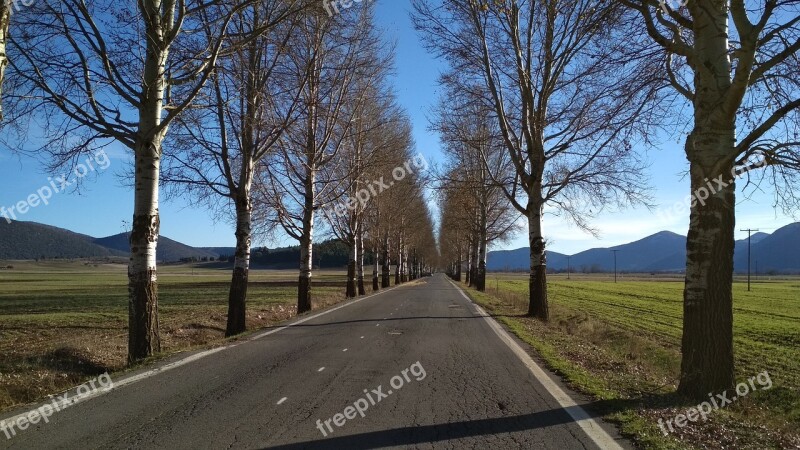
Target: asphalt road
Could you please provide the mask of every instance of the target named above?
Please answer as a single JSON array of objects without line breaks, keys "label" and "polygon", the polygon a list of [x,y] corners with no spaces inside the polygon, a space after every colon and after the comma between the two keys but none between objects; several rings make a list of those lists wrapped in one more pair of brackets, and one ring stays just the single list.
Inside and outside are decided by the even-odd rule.
[{"label": "asphalt road", "polygon": [[609,426],[585,417],[581,407],[565,405],[573,397],[551,393],[559,383],[531,368],[532,361],[525,361],[498,329],[442,275],[435,275],[370,297],[350,302],[316,317],[298,319],[293,326],[272,330],[211,354],[199,353],[189,362],[186,354],[163,363],[154,372],[151,368],[114,379],[116,388],[63,410],[7,439],[0,431],[0,448],[183,448],[290,449],[315,448],[468,448],[485,449],[530,448],[566,449],[630,447]]}]

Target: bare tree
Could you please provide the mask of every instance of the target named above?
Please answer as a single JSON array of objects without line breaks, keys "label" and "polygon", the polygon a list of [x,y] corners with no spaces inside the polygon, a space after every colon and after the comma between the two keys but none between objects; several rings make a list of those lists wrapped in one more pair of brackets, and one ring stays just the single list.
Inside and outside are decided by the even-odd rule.
[{"label": "bare tree", "polygon": [[411,200],[409,211],[412,221],[408,231],[409,279],[413,280],[422,277],[423,273],[428,271],[428,263],[437,259],[438,254],[434,232],[434,226],[430,211],[427,206],[427,201],[425,193],[425,186],[429,180],[421,177],[416,180],[417,194]]},{"label": "bare tree", "polygon": [[397,206],[402,203],[403,187],[393,180],[394,171],[412,158],[411,151],[413,147],[412,128],[409,118],[405,112],[395,105],[386,105],[384,126],[376,134],[378,150],[365,176],[372,184],[371,188],[376,193],[367,201],[364,225],[364,234],[373,249],[374,266],[373,273],[373,288],[379,286],[385,288],[390,286],[390,273],[392,244],[392,238],[404,211]]},{"label": "bare tree", "polygon": [[243,10],[233,18],[232,27],[235,36],[250,36],[266,26],[271,29],[221,58],[211,81],[196,104],[179,119],[169,142],[173,150],[166,155],[163,182],[175,188],[175,193],[187,192],[201,201],[213,204],[220,197],[235,210],[236,251],[228,304],[227,337],[246,332],[246,307],[251,247],[255,226],[268,226],[269,210],[254,211],[257,215],[255,224],[252,191],[257,164],[275,149],[276,143],[297,118],[301,90],[307,79],[290,76],[284,70],[299,13],[280,23],[285,16],[284,5],[273,2],[258,2]]},{"label": "bare tree", "polygon": [[[384,189],[383,179],[390,176],[392,166],[389,162],[396,159],[396,151],[405,154],[404,148],[395,146],[398,127],[406,117],[394,103],[394,99],[387,87],[382,85],[385,80],[382,73],[379,78],[372,81],[382,83],[377,86],[365,86],[365,100],[356,114],[348,144],[342,154],[342,164],[338,165],[341,175],[337,178],[348,180],[333,192],[328,207],[324,211],[333,232],[350,250],[347,280],[347,297],[365,294],[363,261],[365,257],[364,242],[370,223],[367,219],[367,215]],[[381,64],[385,69],[389,67],[388,61]],[[375,221],[380,216],[374,216]]]},{"label": "bare tree", "polygon": [[298,314],[311,310],[312,251],[316,212],[327,205],[336,186],[347,181],[336,178],[339,173],[335,169],[359,108],[364,99],[363,92],[357,92],[358,80],[371,78],[379,68],[369,57],[375,54],[371,49],[378,44],[374,31],[371,5],[365,5],[361,8],[345,11],[332,17],[323,12],[304,17],[293,40],[289,68],[297,78],[306,78],[300,97],[299,118],[279,142],[276,156],[262,162],[260,198],[264,205],[277,211],[276,220],[288,236],[299,241],[301,254],[298,294]]},{"label": "bare tree", "polygon": [[439,132],[448,160],[448,169],[441,179],[442,186],[452,189],[463,190],[463,197],[467,198],[465,222],[471,224],[470,240],[468,283],[481,291],[485,291],[486,259],[489,245],[495,241],[503,241],[517,230],[518,215],[497,180],[507,180],[514,172],[506,157],[496,123],[490,115],[490,111],[478,102],[470,102],[467,98],[444,94],[433,120],[432,128]]},{"label": "bare tree", "polygon": [[[226,40],[229,23],[233,16],[249,3],[189,2],[182,0],[142,0],[134,4],[104,0],[88,3],[82,0],[40,0],[15,14],[16,31],[11,40],[13,55],[10,59],[15,85],[12,107],[17,121],[33,112],[43,124],[47,141],[43,148],[54,156],[53,166],[68,164],[85,152],[113,141],[123,144],[134,152],[134,209],[130,238],[131,254],[128,272],[129,286],[129,362],[135,362],[160,351],[156,250],[160,226],[159,207],[159,182],[163,143],[169,127],[193,102],[210,76],[220,55],[248,38]],[[287,16],[296,7],[294,0],[282,1]]]},{"label": "bare tree", "polygon": [[651,108],[655,87],[650,86],[652,71],[642,70],[641,49],[629,42],[635,27],[629,26],[618,5],[596,0],[546,0],[537,2],[512,0],[493,2],[444,0],[439,7],[429,0],[414,0],[414,25],[424,33],[428,47],[450,63],[451,71],[442,79],[451,91],[477,99],[489,107],[498,125],[505,151],[514,167],[515,177],[501,186],[512,204],[528,218],[531,265],[529,314],[544,320],[549,318],[546,281],[545,244],[542,227],[543,206],[550,204],[583,228],[591,231],[586,219],[606,205],[624,205],[645,200],[642,171],[644,164],[630,150],[642,123],[635,121]]},{"label": "bare tree", "polygon": [[422,254],[430,257],[431,245],[436,245],[433,236],[433,222],[430,216],[425,195],[426,185],[429,181],[422,171],[408,172],[400,182],[396,180],[391,192],[397,196],[396,207],[400,211],[397,222],[393,225],[396,247],[396,269],[395,284],[403,283],[418,277],[417,265]]},{"label": "bare tree", "polygon": [[468,210],[463,207],[470,202],[469,194],[456,183],[445,183],[439,190],[439,208],[441,212],[441,219],[439,231],[439,238],[442,261],[446,261],[448,265],[448,274],[456,281],[462,281],[462,266],[466,255],[465,244],[469,239],[472,229]]},{"label": "bare tree", "polygon": [[687,254],[680,393],[698,398],[734,387],[732,282],[734,243],[736,177],[752,169],[766,165],[773,170],[751,172],[747,177],[757,185],[764,179],[778,185],[775,202],[794,214],[798,209],[796,190],[800,156],[798,134],[798,109],[800,105],[800,66],[797,55],[800,45],[800,2],[793,0],[746,2],[742,0],[691,0],[682,3],[645,0],[618,0],[636,13],[648,34],[666,53],[664,73],[675,93],[692,106],[693,115],[685,146],[693,198],[687,242]]},{"label": "bare tree", "polygon": [[406,199],[405,189],[394,181],[393,170],[404,166],[412,157],[413,140],[411,123],[406,113],[398,108],[386,108],[387,120],[380,146],[380,155],[376,155],[366,177],[372,181],[376,194],[372,196],[366,206],[365,230],[374,252],[376,260],[373,275],[373,286],[375,286],[377,276],[380,271],[380,287],[387,288],[391,285],[391,267],[392,255],[397,251],[397,230],[403,218],[404,210],[401,206]]}]

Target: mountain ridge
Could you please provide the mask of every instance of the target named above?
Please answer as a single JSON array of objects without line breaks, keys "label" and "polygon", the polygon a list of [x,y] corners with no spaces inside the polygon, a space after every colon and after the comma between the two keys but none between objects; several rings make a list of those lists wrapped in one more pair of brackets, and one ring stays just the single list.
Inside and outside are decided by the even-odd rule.
[{"label": "mountain ridge", "polygon": [[[33,222],[11,221],[0,221],[0,260],[78,259],[99,258],[114,258],[122,260],[129,257],[129,233],[122,233],[98,238],[56,227]],[[157,249],[157,260],[161,263],[167,263],[185,261],[213,261],[223,259],[219,264],[226,265],[232,263],[229,259],[236,252],[234,247],[193,247],[161,235]],[[251,249],[251,266],[266,269],[290,269],[298,267],[300,256],[299,246],[277,248],[255,247]],[[314,244],[314,261],[317,266],[327,267],[342,267],[347,265],[348,252],[344,245],[335,241],[328,240]]]},{"label": "mountain ridge", "polygon": [[[686,237],[670,231],[662,231],[629,243],[608,247],[590,249],[571,255],[547,251],[547,269],[555,271],[566,271],[569,265],[572,272],[609,272],[614,270],[614,254],[613,250],[617,250],[617,270],[623,272],[664,272],[679,273],[684,271],[686,260]],[[781,228],[770,234],[761,232],[751,235],[751,252],[752,270],[761,273],[800,273],[800,223],[792,223]],[[487,269],[491,271],[513,270],[529,270],[529,250],[527,246],[518,249],[490,251],[487,256]],[[734,266],[735,272],[747,272],[747,239],[735,241]]]},{"label": "mountain ridge", "polygon": [[[49,225],[32,222],[0,220],[0,259],[5,260],[68,259],[97,258],[127,258],[129,254],[128,233],[124,233],[98,238]],[[218,258],[226,255],[203,249],[189,246],[160,235],[156,259],[161,262],[175,262],[184,259]]]},{"label": "mountain ridge", "polygon": [[[3,220],[0,224],[0,260],[10,260],[104,258],[128,258],[128,234],[124,233],[98,238],[45,224],[17,221],[8,222]],[[668,231],[662,231],[628,243],[610,247],[590,249],[571,255],[553,251],[547,251],[547,269],[566,272],[568,264],[572,272],[611,272],[614,268],[614,253],[610,250],[617,250],[617,270],[622,272],[679,273],[684,270],[686,259],[685,236]],[[751,235],[751,268],[756,273],[800,273],[800,222],[787,225],[770,234],[759,232]],[[231,256],[235,249],[231,247],[193,247],[160,235],[157,259],[161,262],[174,262],[190,259],[199,260]],[[527,246],[519,249],[490,251],[487,256],[487,269],[491,271],[529,270],[529,252]],[[734,270],[739,273],[747,271],[747,238],[735,242]],[[294,255],[278,256],[273,249],[268,260],[287,259],[280,264],[290,268],[296,265]],[[289,248],[280,250],[287,252]]]}]

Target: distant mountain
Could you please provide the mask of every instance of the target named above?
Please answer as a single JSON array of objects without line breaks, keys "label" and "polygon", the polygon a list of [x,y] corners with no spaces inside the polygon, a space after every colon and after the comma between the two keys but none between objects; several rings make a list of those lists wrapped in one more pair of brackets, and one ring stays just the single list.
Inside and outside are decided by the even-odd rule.
[{"label": "distant mountain", "polygon": [[[207,258],[218,258],[219,254],[199,248],[191,247],[163,236],[159,236],[157,251],[157,261],[173,262],[192,258],[198,259]],[[128,232],[115,235],[96,239],[92,241],[99,245],[122,252],[127,256],[130,248]]]},{"label": "distant mountain", "polygon": [[[508,271],[526,269],[530,268],[530,254],[528,246],[521,249],[492,251],[487,253],[487,270],[494,271]],[[547,261],[548,267],[567,266],[567,256],[557,252],[547,251]]]},{"label": "distant mountain", "polygon": [[5,220],[0,220],[0,259],[28,260],[43,258],[87,258],[124,256],[128,253],[94,243],[94,238],[59,228],[32,222],[24,222],[14,221],[9,223]]},{"label": "distant mountain", "polygon": [[[625,272],[681,272],[685,269],[686,259],[686,237],[666,230],[633,242],[609,248],[597,248],[584,251],[571,256],[569,261],[572,270],[576,272],[608,272],[614,269],[614,254],[611,250],[617,250],[617,270]],[[770,234],[759,232],[751,235],[751,252],[752,270],[761,273],[800,273],[800,222],[786,226]],[[506,251],[491,251],[487,256],[487,269],[492,270],[527,270],[529,266],[529,248],[524,248]],[[736,272],[747,272],[747,238],[735,242],[734,268]],[[563,271],[567,269],[567,256],[560,253],[548,251],[548,270]]]},{"label": "distant mountain", "polygon": [[[761,273],[782,272],[800,273],[800,223],[795,223],[782,227],[771,234],[757,233],[752,236],[751,253],[752,270]],[[737,248],[734,260],[736,272],[745,272],[747,268],[747,242],[745,238]],[[758,241],[755,239],[759,235]]]},{"label": "distant mountain", "polygon": [[[20,260],[46,258],[78,259],[83,258],[128,257],[129,249],[127,233],[98,238],[39,223],[0,220],[0,260]],[[569,263],[573,272],[612,272],[614,265],[614,253],[610,250],[617,250],[617,270],[625,272],[683,272],[686,263],[685,237],[668,231],[663,231],[633,242],[609,248],[595,248],[569,256]],[[800,273],[800,223],[794,223],[781,228],[770,234],[759,232],[751,236],[751,252],[752,270],[761,273]],[[173,262],[189,259],[217,259],[221,256],[232,256],[236,250],[231,247],[217,247],[195,248],[162,236],[159,240],[157,259],[162,262]],[[274,249],[254,248],[252,252],[252,264],[264,268],[297,268],[299,261],[299,246]],[[487,256],[487,268],[491,271],[516,270],[529,270],[529,251],[526,247],[514,250],[491,251]],[[314,246],[314,266],[339,267],[347,263],[347,250],[340,242],[326,241]],[[747,270],[747,238],[735,242],[734,269],[741,274]],[[557,252],[547,251],[548,270],[563,271],[567,270],[568,256]]]},{"label": "distant mountain", "polygon": [[[614,269],[614,254],[611,250],[617,250],[617,270],[631,272],[653,271],[658,269],[651,267],[655,260],[662,259],[683,248],[685,253],[685,237],[668,231],[663,231],[634,242],[609,248],[590,249],[572,256],[571,260],[572,266],[577,271],[597,271],[592,269],[599,269],[607,272]],[[661,270],[669,270],[667,267]]]},{"label": "distant mountain", "polygon": [[[129,234],[125,233],[99,238],[77,233],[64,229],[32,222],[7,221],[0,219],[0,260],[28,260],[44,258],[49,259],[68,259],[118,257],[127,258],[129,254]],[[234,247],[215,247],[197,248],[186,245],[160,235],[157,250],[157,261],[162,262],[175,262],[184,260],[199,260],[233,256],[236,252]],[[253,267],[277,269],[293,269],[299,267],[300,253],[299,246],[271,249],[263,247],[253,248],[251,260]],[[348,250],[340,241],[329,240],[313,245],[314,266],[326,268],[342,267],[347,264]],[[367,257],[365,263],[372,263]]]},{"label": "distant mountain", "polygon": [[529,266],[530,256],[529,248],[527,247],[511,250],[488,251],[486,264],[487,270],[494,271],[501,271],[518,270]]},{"label": "distant mountain", "polygon": [[[681,272],[685,269],[686,257],[685,239],[681,236],[683,240],[678,250],[671,254],[648,265],[645,270],[647,272]],[[747,270],[747,239],[735,241],[734,253],[735,255],[734,262],[735,272],[743,272]],[[751,247],[770,235],[762,232],[758,232],[753,234],[751,238]]]},{"label": "distant mountain", "polygon": [[[66,259],[116,257],[129,257],[128,233],[123,233],[102,238],[96,238],[64,229],[38,223],[0,220],[0,259],[9,260],[28,260],[44,258],[49,259],[59,258]],[[165,237],[160,236],[156,259],[163,262],[173,262],[188,258],[218,258],[218,253],[188,246]]]}]

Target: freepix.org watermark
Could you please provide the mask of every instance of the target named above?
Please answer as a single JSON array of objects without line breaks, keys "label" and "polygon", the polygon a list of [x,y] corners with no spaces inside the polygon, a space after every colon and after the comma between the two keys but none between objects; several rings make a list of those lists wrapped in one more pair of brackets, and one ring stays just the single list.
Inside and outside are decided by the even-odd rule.
[{"label": "freepix.org watermark", "polygon": [[70,397],[69,391],[58,397],[54,397],[51,402],[43,405],[38,408],[10,419],[0,421],[0,429],[5,435],[8,440],[16,436],[18,431],[25,431],[30,425],[34,425],[42,422],[49,423],[50,418],[54,413],[59,412],[87,397],[91,397],[98,394],[101,391],[105,392],[113,389],[114,385],[113,381],[108,373],[104,373],[98,377],[89,381],[78,387],[74,397]]},{"label": "freepix.org watermark", "polygon": [[396,375],[391,378],[389,383],[391,388],[384,393],[382,384],[373,390],[363,389],[365,396],[357,400],[351,405],[344,408],[343,412],[338,413],[323,421],[319,418],[316,422],[317,427],[324,437],[334,433],[334,429],[332,424],[339,428],[343,427],[348,420],[352,420],[359,416],[364,419],[366,411],[372,406],[375,406],[384,399],[395,392],[403,388],[404,385],[411,382],[412,378],[417,381],[421,381],[425,379],[427,375],[425,370],[421,363],[418,361],[409,367],[401,371],[401,375]]},{"label": "freepix.org watermark", "polygon": [[355,211],[358,206],[363,207],[373,198],[390,188],[410,175],[428,170],[429,164],[422,154],[418,153],[402,165],[394,168],[391,173],[391,179],[388,180],[383,176],[378,179],[371,182],[366,187],[359,190],[353,196],[327,207],[328,216],[337,216],[342,217],[346,216],[348,211]]},{"label": "freepix.org watermark", "polygon": [[765,155],[761,154],[755,154],[756,158],[761,158],[748,163],[734,166],[731,170],[730,177],[726,181],[724,173],[713,179],[705,178],[706,185],[699,188],[685,197],[683,201],[676,202],[670,207],[661,209],[656,213],[660,220],[664,222],[671,222],[677,217],[682,217],[688,211],[697,204],[704,206],[707,200],[721,190],[728,187],[750,171],[763,167],[768,163]]},{"label": "freepix.org watermark", "polygon": [[0,206],[0,217],[4,218],[9,224],[13,221],[18,220],[18,216],[26,214],[32,209],[42,205],[48,205],[54,194],[62,193],[92,172],[105,170],[110,166],[111,162],[106,152],[102,150],[89,157],[83,162],[76,165],[70,174],[63,174],[54,178],[48,177],[49,184],[43,186],[26,198],[9,207],[4,206]]},{"label": "freepix.org watermark", "polygon": [[356,5],[363,3],[367,3],[374,0],[323,0],[323,6],[329,16],[332,17],[336,14],[340,14],[340,9],[348,9]]},{"label": "freepix.org watermark", "polygon": [[659,5],[662,10],[664,14],[668,14],[670,9],[676,10],[687,5],[689,0],[659,0]]},{"label": "freepix.org watermark", "polygon": [[660,418],[658,423],[663,435],[667,436],[671,432],[675,432],[675,427],[679,428],[683,428],[690,422],[697,422],[700,418],[704,421],[708,420],[708,415],[715,411],[725,407],[757,390],[756,381],[761,390],[767,390],[772,387],[772,383],[769,372],[765,370],[757,375],[749,378],[744,382],[739,383],[735,389],[735,394],[725,391],[720,394],[708,393],[709,400],[702,402],[694,407],[688,408],[685,412],[665,421]]},{"label": "freepix.org watermark", "polygon": [[19,11],[24,8],[32,6],[35,2],[35,0],[5,0],[4,2],[9,13],[12,14],[16,11]]}]

